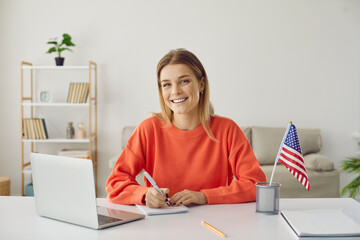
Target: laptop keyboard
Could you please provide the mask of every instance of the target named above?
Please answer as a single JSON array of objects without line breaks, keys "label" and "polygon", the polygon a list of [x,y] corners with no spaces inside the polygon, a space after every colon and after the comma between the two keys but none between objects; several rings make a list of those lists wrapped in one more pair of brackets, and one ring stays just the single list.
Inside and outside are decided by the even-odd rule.
[{"label": "laptop keyboard", "polygon": [[103,215],[98,215],[98,222],[100,226],[106,224],[112,223],[115,222],[119,222],[121,219],[110,217]]}]

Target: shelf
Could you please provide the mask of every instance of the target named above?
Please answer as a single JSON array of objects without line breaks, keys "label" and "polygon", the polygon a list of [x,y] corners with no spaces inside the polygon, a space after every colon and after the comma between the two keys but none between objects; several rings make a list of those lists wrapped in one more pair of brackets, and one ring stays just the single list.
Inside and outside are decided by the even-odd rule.
[{"label": "shelf", "polygon": [[[22,61],[20,67],[20,81],[21,95],[20,99],[21,117],[21,131],[24,135],[20,140],[21,142],[21,179],[22,195],[25,196],[25,178],[31,179],[31,164],[27,153],[35,151],[41,151],[46,144],[54,144],[49,150],[49,154],[55,154],[53,148],[58,149],[64,147],[82,146],[81,144],[87,145],[85,150],[88,150],[88,158],[93,160],[94,166],[95,187],[97,188],[97,99],[97,64],[91,61],[81,66],[57,66],[53,65],[47,66],[35,66],[31,63]],[[78,112],[84,113],[79,118],[84,119],[89,118],[87,130],[88,138],[82,139],[75,138],[67,140],[66,135],[55,134],[53,138],[45,139],[34,139],[34,135],[39,138],[39,134],[44,138],[44,131],[42,122],[38,120],[32,121],[27,121],[30,119],[36,119],[44,112],[52,109],[59,117],[65,109],[71,113]],[[40,89],[44,81],[37,81],[40,79],[45,79],[46,75],[51,74],[52,78],[57,76],[61,76],[62,72],[68,71],[65,75],[79,74],[83,75],[79,82],[88,84],[89,91],[85,103],[83,92],[83,85],[74,85],[76,90],[77,95],[81,94],[76,101],[82,103],[74,103],[75,99],[72,103],[67,102],[66,94],[70,93],[68,86],[68,81],[56,81],[56,88],[59,87],[59,93],[63,88],[63,99],[53,99],[53,102],[41,102],[39,98],[34,97],[37,89]],[[32,139],[25,139],[25,133],[28,138],[28,136],[30,130]],[[50,124],[53,130],[55,128]]]},{"label": "shelf", "polygon": [[22,103],[23,106],[47,106],[51,107],[56,106],[75,107],[88,107],[89,105],[89,103],[35,103],[25,102],[27,103]]},{"label": "shelf", "polygon": [[[41,70],[85,70],[89,69],[89,66],[22,66],[22,69],[26,69]],[[94,67],[91,68],[94,69]]]},{"label": "shelf", "polygon": [[89,139],[71,139],[61,138],[57,138],[55,139],[24,139],[21,141],[25,142],[42,143],[89,143]]}]

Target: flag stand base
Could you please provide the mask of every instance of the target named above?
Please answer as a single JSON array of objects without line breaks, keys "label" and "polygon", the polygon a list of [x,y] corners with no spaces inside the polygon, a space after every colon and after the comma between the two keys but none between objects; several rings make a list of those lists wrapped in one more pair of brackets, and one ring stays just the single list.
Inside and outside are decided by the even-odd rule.
[{"label": "flag stand base", "polygon": [[256,188],[256,212],[272,214],[278,214],[279,210],[280,187],[281,186],[279,183],[273,182],[269,186],[269,182],[260,182],[255,184]]}]

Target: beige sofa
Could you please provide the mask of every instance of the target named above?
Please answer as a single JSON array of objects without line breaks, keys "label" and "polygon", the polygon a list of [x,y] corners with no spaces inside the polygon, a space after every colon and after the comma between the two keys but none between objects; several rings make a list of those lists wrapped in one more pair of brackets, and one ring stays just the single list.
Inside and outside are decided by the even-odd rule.
[{"label": "beige sofa", "polygon": [[[319,129],[298,129],[299,138],[310,183],[310,191],[307,191],[297,179],[280,163],[277,165],[274,176],[273,181],[281,184],[280,195],[283,198],[333,197],[339,197],[339,171],[334,168],[334,163],[326,156],[319,154],[322,147],[322,139]],[[276,156],[286,128],[262,127],[241,127],[247,137],[259,162],[262,169],[266,175],[268,182],[270,178]],[[121,149],[123,149],[136,126],[123,127],[122,136],[122,141]],[[109,168],[113,167],[120,154],[109,160]],[[139,184],[143,185],[143,177],[141,172],[137,177]]]}]

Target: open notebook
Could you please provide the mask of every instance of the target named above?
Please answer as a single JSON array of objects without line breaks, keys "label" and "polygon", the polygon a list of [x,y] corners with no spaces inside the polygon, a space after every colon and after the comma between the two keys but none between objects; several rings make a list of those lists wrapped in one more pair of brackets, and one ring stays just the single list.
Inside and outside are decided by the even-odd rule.
[{"label": "open notebook", "polygon": [[182,205],[176,206],[168,206],[160,208],[151,208],[144,205],[136,205],[144,214],[148,216],[153,215],[173,214],[178,213],[183,213],[188,211],[188,209],[187,207]]}]

